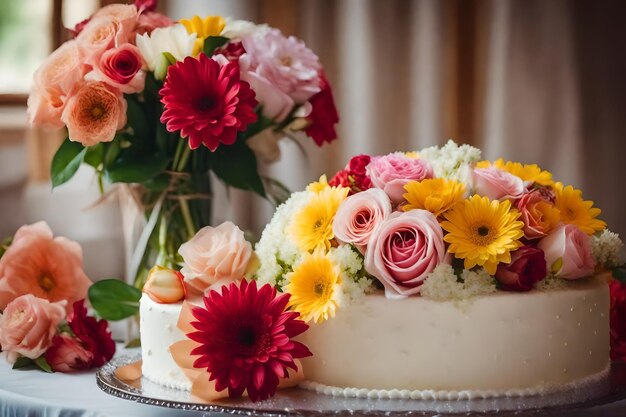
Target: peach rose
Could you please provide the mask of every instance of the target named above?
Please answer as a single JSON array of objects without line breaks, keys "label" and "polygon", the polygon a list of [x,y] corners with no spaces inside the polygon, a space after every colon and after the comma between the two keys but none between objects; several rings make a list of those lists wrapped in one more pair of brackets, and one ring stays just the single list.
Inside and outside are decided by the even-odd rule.
[{"label": "peach rose", "polygon": [[123,128],[126,123],[126,114],[127,104],[121,93],[108,86],[103,82],[87,81],[80,86],[69,98],[62,115],[61,119],[67,126],[69,139],[81,143],[85,146],[91,146],[101,142],[109,142],[113,140],[117,130]]},{"label": "peach rose", "polygon": [[405,192],[404,186],[411,181],[419,181],[429,178],[433,178],[433,170],[429,163],[424,159],[411,158],[400,152],[396,152],[388,155],[382,156],[372,157],[370,163],[367,165],[366,172],[374,186],[385,191],[393,203],[397,204],[403,201],[403,195]]},{"label": "peach rose", "polygon": [[77,42],[72,40],[64,43],[47,58],[34,74],[34,80],[32,90],[28,100],[28,112],[30,123],[47,127],[59,128],[63,126],[61,116],[65,103],[65,99],[76,83],[80,81],[85,74],[86,70],[83,64],[84,54]]},{"label": "peach rose", "polygon": [[181,272],[190,286],[202,292],[217,281],[231,281],[243,279],[252,255],[252,248],[250,243],[245,240],[243,231],[231,222],[226,222],[216,227],[207,226],[198,231],[194,237],[179,248],[179,253],[185,262]]},{"label": "peach rose", "polygon": [[521,215],[520,220],[524,222],[524,234],[527,239],[537,239],[545,236],[556,227],[560,219],[560,214],[558,209],[554,205],[554,193],[546,188],[538,188],[524,194],[515,204]]},{"label": "peach rose", "polygon": [[333,221],[333,231],[337,239],[344,243],[353,243],[363,254],[371,236],[392,212],[391,202],[385,192],[377,188],[372,188],[348,197],[340,206]]},{"label": "peach rose", "polygon": [[77,243],[62,237],[53,238],[52,232],[45,222],[39,222],[32,225],[22,226],[15,235],[11,245],[0,260],[0,310],[4,310],[11,301],[24,294],[32,294],[37,297],[53,301],[68,300],[67,308],[69,313],[73,302],[85,298],[91,282],[84,273],[82,249]]},{"label": "peach rose", "polygon": [[66,301],[51,303],[47,300],[38,298],[31,294],[27,294],[19,297],[8,304],[0,317],[0,344],[2,351],[6,353],[8,362],[14,363],[19,355],[32,359],[36,359],[44,353],[51,344],[53,338],[57,332],[57,327],[65,318]]},{"label": "peach rose", "polygon": [[139,50],[136,46],[129,44],[124,44],[116,48],[109,49],[102,54],[92,72],[87,75],[86,80],[102,81],[125,94],[131,94],[139,92],[144,89],[146,72],[142,71],[143,59]]},{"label": "peach rose", "polygon": [[595,262],[591,253],[591,242],[590,237],[576,226],[572,224],[562,224],[547,236],[539,241],[537,247],[544,251],[547,265],[547,270],[562,278],[569,279],[576,279],[590,276],[594,273],[595,267]]},{"label": "peach rose", "polygon": [[511,199],[516,199],[520,197],[526,189],[522,179],[496,167],[490,167],[488,168],[475,168],[473,172],[473,187],[475,192],[480,195],[488,197],[491,200],[498,200],[506,198]]},{"label": "peach rose", "polygon": [[446,250],[443,238],[443,232],[435,216],[426,210],[417,209],[406,212],[394,212],[378,229],[371,237],[365,255],[364,265],[367,271],[374,276],[383,284],[387,298],[402,298],[412,295],[419,294],[421,285],[433,269],[445,260]]},{"label": "peach rose", "polygon": [[100,15],[102,16],[95,16],[88,22],[80,33],[76,38],[76,42],[85,52],[85,63],[95,66],[103,53],[108,49],[129,42],[131,36],[133,36],[134,22],[130,25],[126,22],[121,22],[110,16]]}]

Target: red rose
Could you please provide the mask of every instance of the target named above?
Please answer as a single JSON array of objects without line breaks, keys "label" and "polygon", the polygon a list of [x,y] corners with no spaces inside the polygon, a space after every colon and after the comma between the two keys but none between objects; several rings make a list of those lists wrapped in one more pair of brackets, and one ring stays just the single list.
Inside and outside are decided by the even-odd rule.
[{"label": "red rose", "polygon": [[617,280],[612,280],[609,285],[611,298],[610,319],[610,343],[611,347],[610,354],[612,360],[626,360],[626,285]]},{"label": "red rose", "polygon": [[499,263],[495,276],[500,285],[500,289],[512,291],[530,291],[536,283],[544,279],[547,275],[546,262],[544,252],[540,249],[529,246],[523,246],[511,253],[511,261],[509,264]]},{"label": "red rose", "polygon": [[311,112],[307,118],[310,124],[306,130],[306,134],[313,138],[317,145],[321,147],[324,142],[331,142],[337,138],[337,134],[335,130],[334,125],[339,122],[339,117],[335,105],[331,87],[323,71],[320,74],[320,86],[321,90],[308,100],[312,106]]},{"label": "red rose", "polygon": [[80,341],[73,337],[67,334],[61,334],[55,336],[53,340],[52,345],[45,353],[45,359],[54,371],[59,372],[70,372],[81,369],[87,369],[92,366],[94,357],[92,353],[84,348]]},{"label": "red rose", "polygon": [[84,305],[84,299],[74,303],[72,313],[68,319],[69,326],[76,337],[82,344],[93,356],[92,366],[99,367],[103,365],[112,358],[115,352],[115,343],[108,328],[108,324],[106,320],[98,320],[93,317],[87,316],[87,310]]}]

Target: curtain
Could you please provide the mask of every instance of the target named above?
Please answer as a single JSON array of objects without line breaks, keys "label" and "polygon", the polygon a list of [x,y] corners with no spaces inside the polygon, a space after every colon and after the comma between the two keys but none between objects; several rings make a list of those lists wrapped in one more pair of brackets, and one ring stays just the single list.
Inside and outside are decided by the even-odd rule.
[{"label": "curtain", "polygon": [[[357,153],[379,154],[445,143],[449,138],[483,148],[485,158],[501,158],[537,164],[553,172],[555,178],[579,188],[603,210],[602,218],[617,232],[626,237],[626,187],[626,171],[621,164],[626,156],[626,141],[622,136],[626,126],[626,29],[622,17],[626,15],[626,1],[465,0],[350,0],[332,1],[244,0],[184,1],[170,0],[165,7],[174,19],[194,14],[216,14],[266,22],[303,39],[320,57],[333,86],[340,114],[339,140],[318,150],[311,140],[303,142],[309,158],[305,158],[289,140],[282,143],[282,161],[264,169],[296,191],[323,173],[333,174]],[[264,201],[234,191],[228,200],[219,197],[218,219],[229,218],[258,234],[271,216],[272,208]]]}]

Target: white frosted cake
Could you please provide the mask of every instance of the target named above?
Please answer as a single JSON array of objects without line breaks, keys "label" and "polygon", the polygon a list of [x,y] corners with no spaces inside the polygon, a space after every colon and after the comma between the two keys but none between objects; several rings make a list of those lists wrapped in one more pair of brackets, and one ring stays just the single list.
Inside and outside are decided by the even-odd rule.
[{"label": "white frosted cake", "polygon": [[609,371],[609,288],[601,278],[570,284],[567,289],[542,292],[518,293],[499,292],[479,297],[464,305],[419,298],[390,302],[381,293],[364,297],[362,302],[338,312],[335,318],[313,326],[300,338],[315,355],[304,360],[306,387],[328,394],[351,396],[458,399],[545,394],[604,378]]},{"label": "white frosted cake", "polygon": [[[420,296],[390,303],[381,293],[366,296],[359,302],[337,313],[335,319],[312,325],[300,338],[315,355],[303,360],[306,380],[301,386],[332,395],[404,398],[429,398],[452,399],[534,395],[568,389],[606,377],[609,367],[609,294],[605,278],[598,277],[568,284],[568,288],[524,293],[499,292],[475,298],[465,303],[433,301]],[[142,374],[151,381],[173,388],[189,390],[191,383],[172,358],[169,351],[170,345],[186,337],[176,326],[182,303],[159,304],[145,294],[141,299]]]}]

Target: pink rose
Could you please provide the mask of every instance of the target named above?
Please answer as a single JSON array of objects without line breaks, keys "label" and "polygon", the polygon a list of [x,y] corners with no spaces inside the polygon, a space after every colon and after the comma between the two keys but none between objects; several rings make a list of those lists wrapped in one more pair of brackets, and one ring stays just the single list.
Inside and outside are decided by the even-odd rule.
[{"label": "pink rose", "polygon": [[544,279],[547,274],[545,257],[543,251],[540,249],[529,246],[523,246],[511,253],[511,262],[507,264],[502,262],[498,264],[497,270],[495,276],[502,289],[512,291],[528,291],[532,289],[536,283]]},{"label": "pink rose", "polygon": [[176,22],[169,18],[169,17],[157,12],[151,11],[143,11],[139,16],[137,20],[137,25],[135,31],[137,34],[142,35],[146,33],[150,34],[153,30],[159,28],[173,26]]},{"label": "pink rose", "polygon": [[32,225],[22,226],[16,233],[10,246],[0,260],[0,310],[6,308],[9,303],[21,295],[29,294],[52,301],[68,300],[67,310],[70,311],[73,302],[86,297],[91,282],[83,270],[83,259],[82,250],[79,244],[75,242],[62,237],[53,238],[52,232],[46,222],[39,222]]},{"label": "pink rose", "polygon": [[390,201],[387,195],[381,189],[374,188],[355,194],[349,197],[340,205],[333,222],[333,231],[336,238],[344,243],[353,243],[363,254],[371,236],[391,213],[392,209]]},{"label": "pink rose", "polygon": [[60,334],[55,336],[49,349],[46,351],[45,356],[47,362],[55,372],[63,372],[65,373],[83,369],[87,369],[92,366],[93,358],[93,354],[84,348],[80,341],[73,337],[67,334]]},{"label": "pink rose", "polygon": [[367,271],[381,281],[385,288],[387,298],[404,297],[420,293],[420,287],[430,272],[445,259],[446,251],[443,239],[443,232],[435,216],[428,211],[417,209],[407,212],[394,212],[378,229],[371,237],[365,255],[365,266]]},{"label": "pink rose", "polygon": [[109,142],[113,140],[117,131],[125,126],[127,104],[120,92],[102,82],[90,81],[81,84],[69,97],[61,118],[67,127],[70,140],[82,143],[85,146],[92,146],[102,142]]},{"label": "pink rose", "polygon": [[144,89],[146,73],[142,71],[143,61],[142,56],[139,50],[136,46],[129,44],[124,44],[116,48],[109,49],[102,54],[93,71],[87,75],[87,79],[98,81],[102,81],[126,94],[131,94],[139,92]]},{"label": "pink rose", "polygon": [[498,200],[506,198],[511,199],[519,198],[525,190],[524,182],[518,177],[496,167],[491,167],[487,168],[475,168],[473,172],[473,187],[475,192],[480,195],[488,197],[491,200]]},{"label": "pink rose", "polygon": [[65,301],[51,303],[44,299],[38,298],[31,294],[27,294],[17,298],[7,305],[0,317],[0,344],[2,351],[6,353],[8,362],[14,363],[19,355],[32,359],[35,359],[42,355],[51,344],[54,336],[57,332],[57,327],[65,318]]},{"label": "pink rose", "polygon": [[85,54],[75,41],[68,41],[63,44],[48,57],[34,74],[34,80],[32,90],[28,100],[28,112],[30,123],[47,127],[62,127],[61,115],[64,107],[67,94],[73,89],[75,84],[80,81],[86,72],[83,62]]},{"label": "pink rose", "polygon": [[372,184],[376,187],[384,190],[390,198],[393,203],[397,204],[403,201],[404,186],[411,181],[419,181],[429,178],[433,178],[433,172],[432,168],[428,162],[422,159],[411,158],[400,152],[396,152],[383,156],[373,157],[367,167],[366,171],[371,180]]},{"label": "pink rose", "polygon": [[591,244],[590,237],[573,224],[562,224],[547,236],[540,240],[537,246],[544,251],[547,264],[547,269],[559,277],[567,279],[576,279],[589,276],[594,273],[595,266],[595,262],[591,254]]},{"label": "pink rose", "polygon": [[528,192],[522,195],[516,203],[517,208],[521,214],[520,220],[524,222],[524,234],[527,239],[536,239],[546,236],[559,223],[560,217],[559,211],[554,205],[554,201],[555,197],[553,192],[547,188],[541,187]]},{"label": "pink rose", "polygon": [[231,281],[243,279],[252,255],[252,248],[250,243],[245,240],[243,232],[234,223],[227,221],[216,227],[207,226],[198,231],[194,237],[179,248],[179,254],[183,257],[184,265],[181,271],[187,283],[194,288],[202,292],[217,281]]}]

